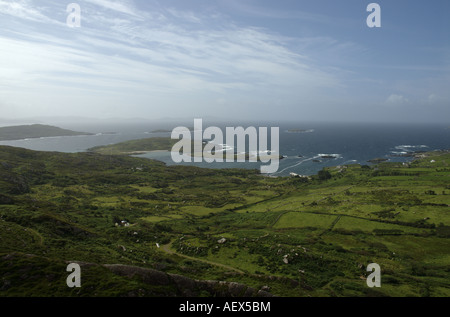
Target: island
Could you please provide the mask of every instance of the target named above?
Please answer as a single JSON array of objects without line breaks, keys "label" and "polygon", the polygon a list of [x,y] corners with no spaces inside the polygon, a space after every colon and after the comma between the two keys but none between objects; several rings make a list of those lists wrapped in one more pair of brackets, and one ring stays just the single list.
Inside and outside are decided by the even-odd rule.
[{"label": "island", "polygon": [[309,130],[299,129],[288,129],[287,132],[290,133],[303,133],[308,131]]},{"label": "island", "polygon": [[118,133],[116,132],[102,132],[97,135],[115,135]]},{"label": "island", "polygon": [[310,133],[314,132],[314,129],[302,129],[294,128],[296,129],[291,129],[285,130],[285,132],[290,133]]},{"label": "island", "polygon": [[156,129],[158,130],[154,130],[146,133],[149,133],[147,134],[158,133],[168,133],[172,132],[172,131],[164,129]]},{"label": "island", "polygon": [[0,141],[5,141],[26,139],[35,138],[49,137],[70,136],[89,135],[93,135],[92,133],[80,132],[64,129],[57,127],[48,125],[36,124],[31,125],[26,125],[14,126],[0,127]]},{"label": "island", "polygon": [[[155,129],[157,130],[153,130],[149,132],[145,132],[148,134],[159,133],[172,133],[173,131],[174,130],[162,129]],[[189,131],[194,131],[194,128],[192,127],[188,127]]]}]

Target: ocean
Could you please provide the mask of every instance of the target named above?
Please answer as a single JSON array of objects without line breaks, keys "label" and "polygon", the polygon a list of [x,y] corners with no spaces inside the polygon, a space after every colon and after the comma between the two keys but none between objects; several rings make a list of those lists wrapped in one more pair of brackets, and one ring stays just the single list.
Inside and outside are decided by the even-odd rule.
[{"label": "ocean", "polygon": [[[279,127],[280,135],[280,153],[284,158],[280,160],[279,169],[271,176],[287,176],[293,173],[304,175],[311,175],[315,174],[324,167],[351,164],[370,165],[369,160],[377,158],[382,158],[394,162],[406,162],[411,160],[410,154],[417,151],[426,151],[446,149],[450,149],[450,129],[448,125],[442,124],[422,124],[360,123],[275,122],[217,122],[204,120],[203,127],[216,126],[220,128],[225,132],[225,127]],[[132,123],[128,122],[102,123],[71,123],[57,126],[68,129],[85,132],[94,133],[94,135],[30,139],[11,141],[1,141],[0,145],[6,145],[42,151],[54,151],[72,153],[85,151],[95,146],[112,144],[130,140],[153,137],[170,137],[170,132],[151,133],[156,130],[161,129],[171,130],[177,126],[193,127],[193,120],[176,122],[148,122]],[[185,165],[193,165],[206,168],[242,168],[259,169],[261,164],[248,162],[242,163],[203,163],[179,163]],[[153,152],[136,156],[163,161],[169,165],[175,164],[172,160],[170,152]],[[268,142],[270,148],[270,135]]]}]

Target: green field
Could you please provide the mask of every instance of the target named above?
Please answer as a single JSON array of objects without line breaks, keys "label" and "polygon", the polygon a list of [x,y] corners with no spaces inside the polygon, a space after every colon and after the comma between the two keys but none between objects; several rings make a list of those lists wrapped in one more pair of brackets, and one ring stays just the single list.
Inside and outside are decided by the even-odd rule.
[{"label": "green field", "polygon": [[[150,146],[146,140],[111,146],[94,152],[71,154],[38,152],[10,147],[0,147],[0,296],[186,296],[187,292],[194,296],[241,296],[228,283],[239,283],[242,287],[257,291],[263,288],[272,295],[293,297],[314,296],[450,296],[450,154],[444,151],[427,153],[407,166],[396,163],[382,163],[372,166],[349,165],[346,169],[327,168],[331,177],[325,180],[316,175],[307,181],[289,177],[267,178],[251,170],[214,170],[183,166],[167,166],[160,162],[121,155],[126,152],[140,151],[144,142],[149,150],[170,145],[167,140],[155,140]],[[69,289],[65,284],[67,262],[83,263],[83,287],[79,290]],[[366,286],[367,265],[375,262],[381,266],[382,288],[370,288]],[[181,286],[171,274],[185,278],[190,287]],[[221,281],[220,287],[211,281]]]},{"label": "green field", "polygon": [[277,222],[273,227],[277,229],[290,228],[320,228],[324,229],[329,228],[337,216],[323,215],[319,214],[307,213],[300,213],[290,212],[283,215]]}]

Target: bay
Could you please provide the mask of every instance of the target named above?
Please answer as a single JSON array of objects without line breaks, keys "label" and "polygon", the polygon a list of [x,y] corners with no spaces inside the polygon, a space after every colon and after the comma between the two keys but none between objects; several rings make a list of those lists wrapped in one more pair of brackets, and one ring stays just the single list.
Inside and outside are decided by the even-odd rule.
[{"label": "bay", "polygon": [[[404,162],[412,160],[409,154],[418,151],[450,149],[450,130],[446,124],[429,124],[405,123],[401,124],[383,123],[353,123],[305,122],[256,122],[204,121],[203,128],[210,126],[216,126],[225,131],[225,127],[280,127],[280,154],[285,157],[280,162],[278,171],[271,176],[287,176],[291,173],[306,175],[315,174],[324,167],[351,164],[370,165],[369,160],[380,158],[396,162]],[[86,132],[94,133],[95,135],[42,138],[0,142],[0,145],[7,145],[41,151],[54,151],[70,153],[83,152],[95,146],[113,144],[130,140],[154,137],[171,137],[169,132],[150,133],[154,131],[163,129],[169,131],[178,126],[192,127],[194,123],[185,120],[177,122],[157,122],[153,121],[136,123],[122,122],[95,124],[72,123],[60,127]],[[242,168],[259,169],[261,163],[225,163],[181,163],[185,165],[192,165],[207,168]],[[137,156],[151,159],[155,159],[170,165],[174,165],[170,152],[151,152]]]}]

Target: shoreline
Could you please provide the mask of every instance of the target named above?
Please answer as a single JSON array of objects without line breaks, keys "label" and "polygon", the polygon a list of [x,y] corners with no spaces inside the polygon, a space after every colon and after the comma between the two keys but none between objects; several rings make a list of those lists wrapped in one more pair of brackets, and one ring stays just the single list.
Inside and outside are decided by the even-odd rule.
[{"label": "shoreline", "polygon": [[27,141],[41,139],[49,139],[56,138],[71,137],[90,136],[92,136],[96,134],[88,133],[83,133],[81,134],[67,135],[47,136],[43,136],[29,137],[17,139],[0,139],[0,142],[14,142]]},{"label": "shoreline", "polygon": [[[425,158],[430,155],[434,153],[439,153],[444,154],[450,152],[450,149],[436,149],[436,150],[418,153],[412,156],[402,157],[406,159],[404,163],[409,163],[413,161]],[[388,159],[378,159],[373,159],[366,162],[372,161],[370,166],[374,167],[381,163],[400,163],[395,161],[391,161]],[[367,165],[362,162],[358,163],[354,163],[346,164],[339,164],[335,165],[325,166],[322,168],[329,169],[335,169],[343,166],[347,167],[353,165]],[[276,178],[288,178],[293,176],[289,174],[283,175],[275,175],[278,173],[272,173],[266,174],[260,173],[261,176]],[[236,167],[226,167],[228,166],[219,167],[197,166],[200,168],[211,169],[225,169],[229,168],[240,169],[252,169],[254,168]],[[248,161],[248,157],[245,162],[227,162],[225,157],[223,162],[212,162],[220,164],[233,163],[261,163],[260,161],[256,162],[252,162]],[[169,153],[172,151],[164,150],[156,150],[152,151],[147,151],[141,154],[160,152],[161,153]],[[185,164],[181,163],[177,164],[174,163],[173,165],[187,166],[196,162],[192,162],[189,164]],[[147,158],[154,160],[167,164],[167,162],[162,161],[156,158]],[[310,176],[317,175],[317,173],[310,174],[305,174],[305,176]],[[195,153],[193,153],[191,157],[195,157]],[[213,156],[205,156],[211,158]],[[264,157],[266,158],[270,157],[270,154],[268,157]],[[276,157],[272,157],[273,160]],[[200,155],[197,153],[198,157]]]},{"label": "shoreline", "polygon": [[127,152],[123,152],[120,154],[125,155],[131,155],[153,153],[160,153],[171,152],[168,150],[152,150],[150,151],[137,151]]}]

